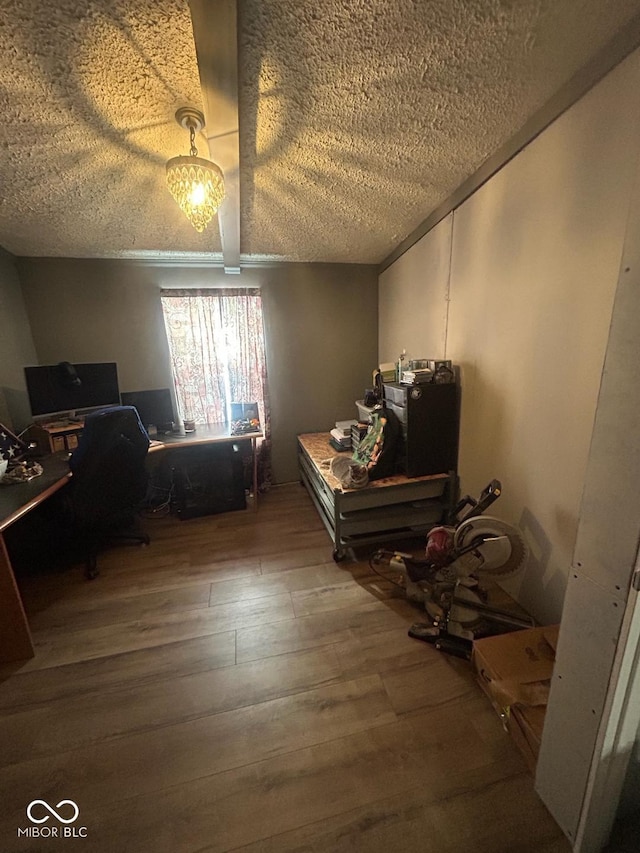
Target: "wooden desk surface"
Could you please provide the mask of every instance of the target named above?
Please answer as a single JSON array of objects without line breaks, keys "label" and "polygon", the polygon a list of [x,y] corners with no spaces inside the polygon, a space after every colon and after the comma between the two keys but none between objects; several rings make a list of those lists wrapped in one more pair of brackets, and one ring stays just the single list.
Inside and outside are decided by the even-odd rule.
[{"label": "wooden desk surface", "polygon": [[[0,533],[55,492],[64,486],[71,476],[67,452],[62,452],[43,457],[37,460],[43,468],[43,474],[24,483],[0,484]],[[149,452],[164,450],[170,447],[196,446],[202,444],[220,443],[259,438],[263,436],[262,432],[247,433],[239,436],[230,435],[227,425],[206,425],[198,427],[196,431],[185,435],[175,434],[163,436],[161,440],[151,442]]]},{"label": "wooden desk surface", "polygon": [[48,498],[52,494],[65,486],[71,475],[69,468],[67,453],[58,453],[40,460],[44,473],[24,483],[0,484],[0,602],[2,603],[0,613],[0,662],[6,662],[34,657],[34,648],[28,623],[4,538],[4,532],[8,527]]},{"label": "wooden desk surface", "polygon": [[231,435],[227,424],[208,424],[197,426],[194,432],[183,434],[178,433],[165,435],[152,440],[149,452],[155,452],[172,447],[196,446],[201,444],[222,443],[251,439],[263,438],[263,434],[261,431],[246,433],[239,435]]},{"label": "wooden desk surface", "polygon": [[[332,490],[341,492],[362,491],[358,490],[343,489],[339,480],[330,472],[328,465],[321,464],[335,457],[342,456],[350,457],[351,453],[347,451],[339,452],[329,443],[330,433],[324,433],[298,434],[298,440],[308,455],[315,468]],[[395,474],[389,477],[370,481],[366,488],[378,489],[430,480],[448,480],[450,476],[449,472],[431,475],[425,475],[409,478],[403,474]]]},{"label": "wooden desk surface", "polygon": [[64,452],[51,455],[38,460],[43,469],[43,474],[24,483],[0,484],[0,533],[55,492],[64,486],[71,476],[68,460],[68,454]]}]

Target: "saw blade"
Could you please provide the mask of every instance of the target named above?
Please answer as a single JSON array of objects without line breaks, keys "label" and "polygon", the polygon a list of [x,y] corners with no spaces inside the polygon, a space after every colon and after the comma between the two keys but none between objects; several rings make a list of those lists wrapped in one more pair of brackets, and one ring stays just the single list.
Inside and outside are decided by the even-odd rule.
[{"label": "saw blade", "polygon": [[494,575],[506,576],[517,572],[523,565],[528,552],[526,544],[518,528],[500,519],[489,516],[473,516],[460,523],[454,535],[454,548],[460,550],[468,548],[477,543],[471,552],[480,558],[481,564],[476,570]]}]

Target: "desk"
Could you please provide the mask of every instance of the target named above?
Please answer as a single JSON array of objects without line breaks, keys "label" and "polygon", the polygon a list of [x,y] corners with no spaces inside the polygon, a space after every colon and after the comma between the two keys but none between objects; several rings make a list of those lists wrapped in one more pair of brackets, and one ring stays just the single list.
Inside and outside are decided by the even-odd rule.
[{"label": "desk", "polygon": [[43,474],[25,483],[0,486],[0,661],[5,662],[27,658],[34,656],[34,648],[20,593],[17,585],[3,533],[7,528],[63,487],[71,477],[66,453],[50,455],[39,461],[43,468]]},{"label": "desk", "polygon": [[[43,468],[43,474],[25,483],[6,485],[0,485],[0,664],[34,657],[35,653],[30,630],[3,533],[11,525],[38,506],[63,487],[71,478],[67,452],[43,457],[39,461]],[[252,445],[254,508],[257,509],[257,462],[256,441],[264,435],[260,432],[234,436],[229,435],[228,428],[223,425],[198,426],[197,432],[181,435],[162,436],[162,440],[152,442],[148,452],[154,453],[171,448],[250,440]]]},{"label": "desk", "polygon": [[252,457],[252,477],[253,509],[257,510],[258,489],[257,440],[263,437],[263,433],[259,431],[237,435],[230,435],[228,426],[223,424],[217,425],[198,425],[195,431],[187,434],[174,434],[164,435],[160,438],[152,440],[149,452],[153,453],[167,449],[222,443],[233,443],[247,440],[251,441]]},{"label": "desk", "polygon": [[339,454],[329,443],[329,433],[298,435],[298,458],[300,477],[334,543],[334,558],[337,562],[345,556],[347,549],[359,546],[424,536],[436,523],[441,523],[451,509],[456,487],[456,475],[453,471],[432,475],[425,475],[409,478],[400,474],[372,481],[367,487],[359,490],[344,489],[325,463]]}]

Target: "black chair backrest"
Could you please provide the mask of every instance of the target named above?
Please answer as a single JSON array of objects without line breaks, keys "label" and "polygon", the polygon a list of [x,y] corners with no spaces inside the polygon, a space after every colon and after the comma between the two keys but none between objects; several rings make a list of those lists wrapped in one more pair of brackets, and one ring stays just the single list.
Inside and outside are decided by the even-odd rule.
[{"label": "black chair backrest", "polygon": [[72,483],[73,502],[76,519],[79,523],[94,526],[108,526],[119,518],[131,513],[145,497],[148,479],[145,462],[149,446],[149,439],[135,408],[131,406],[119,406],[93,413],[86,417],[82,435],[77,448],[70,458],[70,467],[73,474]]}]

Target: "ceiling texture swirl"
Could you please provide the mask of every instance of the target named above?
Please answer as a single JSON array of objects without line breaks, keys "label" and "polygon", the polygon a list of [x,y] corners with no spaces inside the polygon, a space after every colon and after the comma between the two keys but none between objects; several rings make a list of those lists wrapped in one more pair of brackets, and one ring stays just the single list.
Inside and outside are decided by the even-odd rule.
[{"label": "ceiling texture swirl", "polygon": [[[640,42],[640,3],[635,0],[291,0],[58,0],[57,4],[0,0],[0,246],[17,256],[193,259],[222,263],[230,270],[263,260],[381,263],[502,149],[591,63],[595,77]],[[199,154],[222,165],[228,194],[218,215],[201,235],[195,231],[172,199],[165,182],[165,161],[189,150],[188,133],[175,122],[175,111],[184,105],[203,110],[207,124],[196,140]]]}]

